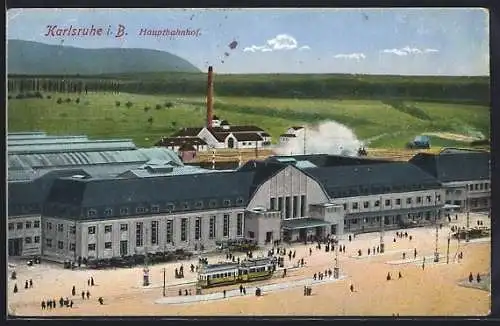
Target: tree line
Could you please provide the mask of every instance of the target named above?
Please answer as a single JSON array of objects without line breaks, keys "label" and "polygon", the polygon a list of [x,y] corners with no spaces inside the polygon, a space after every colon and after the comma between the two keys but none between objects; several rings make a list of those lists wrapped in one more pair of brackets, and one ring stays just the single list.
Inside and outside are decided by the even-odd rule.
[{"label": "tree line", "polygon": [[[489,105],[490,92],[488,80],[469,79],[457,77],[457,82],[447,81],[443,83],[416,78],[412,81],[407,77],[402,78],[394,77],[377,80],[376,75],[366,79],[340,78],[310,78],[306,75],[302,78],[294,78],[288,79],[283,76],[276,78],[270,76],[269,80],[263,79],[243,78],[239,75],[236,79],[227,75],[216,77],[215,92],[217,96],[255,97],[311,99],[372,99],[381,100],[394,99],[403,100],[447,102],[457,102],[473,104]],[[200,74],[198,78],[186,78],[181,75],[172,74],[156,79],[146,79],[142,80],[101,78],[55,76],[50,78],[42,77],[38,78],[25,76],[9,77],[8,84],[9,92],[41,91],[48,92],[111,92],[118,93],[122,92],[154,95],[160,94],[206,95],[206,75]]]},{"label": "tree line", "polygon": [[113,80],[87,80],[64,78],[57,79],[47,78],[13,78],[9,77],[7,85],[9,94],[22,94],[30,92],[65,93],[77,93],[79,94],[91,92],[107,92],[120,93],[120,82]]}]

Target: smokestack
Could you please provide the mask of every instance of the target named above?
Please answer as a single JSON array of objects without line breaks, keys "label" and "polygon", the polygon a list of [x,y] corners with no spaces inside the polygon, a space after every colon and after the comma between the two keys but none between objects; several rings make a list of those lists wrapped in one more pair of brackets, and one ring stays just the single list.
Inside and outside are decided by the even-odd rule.
[{"label": "smokestack", "polygon": [[207,108],[206,112],[207,116],[206,118],[207,128],[210,129],[212,128],[213,110],[213,67],[209,65],[208,71],[207,92]]}]

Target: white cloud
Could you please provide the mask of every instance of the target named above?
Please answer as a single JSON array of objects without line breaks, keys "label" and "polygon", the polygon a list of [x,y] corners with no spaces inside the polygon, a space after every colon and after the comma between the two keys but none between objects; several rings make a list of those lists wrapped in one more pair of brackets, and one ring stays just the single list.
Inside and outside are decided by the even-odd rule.
[{"label": "white cloud", "polygon": [[285,34],[280,34],[275,37],[275,38],[271,39],[266,42],[268,46],[274,50],[291,50],[297,48],[298,43],[296,39],[293,37],[289,35]]},{"label": "white cloud", "polygon": [[435,53],[440,52],[436,49],[430,49],[430,48],[422,50],[417,48],[414,48],[407,46],[404,47],[399,49],[385,49],[381,51],[381,53],[392,54],[399,56],[415,55],[419,54],[430,53]]},{"label": "white cloud", "polygon": [[280,34],[275,37],[266,41],[265,45],[252,45],[243,49],[244,52],[267,52],[285,50],[292,50],[296,49],[301,50],[310,50],[310,47],[308,45],[300,46],[299,48],[297,40],[294,37],[287,34]]},{"label": "white cloud", "polygon": [[352,53],[350,54],[340,54],[334,55],[334,58],[337,59],[348,59],[355,60],[359,61],[366,58],[366,56],[362,53]]}]

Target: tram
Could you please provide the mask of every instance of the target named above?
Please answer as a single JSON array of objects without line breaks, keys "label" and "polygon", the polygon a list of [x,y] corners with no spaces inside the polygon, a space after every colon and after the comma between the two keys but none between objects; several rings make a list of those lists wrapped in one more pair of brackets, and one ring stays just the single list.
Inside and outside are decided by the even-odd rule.
[{"label": "tram", "polygon": [[227,263],[203,265],[199,270],[197,285],[201,288],[207,288],[232,284],[249,282],[271,278],[276,268],[277,261],[275,259],[265,258],[254,258],[245,260],[239,263]]}]

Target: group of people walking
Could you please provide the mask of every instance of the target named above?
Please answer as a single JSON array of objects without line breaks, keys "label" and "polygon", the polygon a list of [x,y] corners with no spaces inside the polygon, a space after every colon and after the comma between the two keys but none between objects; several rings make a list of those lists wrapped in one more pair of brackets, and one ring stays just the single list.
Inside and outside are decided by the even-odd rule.
[{"label": "group of people walking", "polygon": [[[27,289],[33,288],[33,282],[31,278],[29,281],[27,280],[26,279],[24,288]],[[14,286],[13,291],[15,293],[19,292],[18,291],[17,282]]]}]

